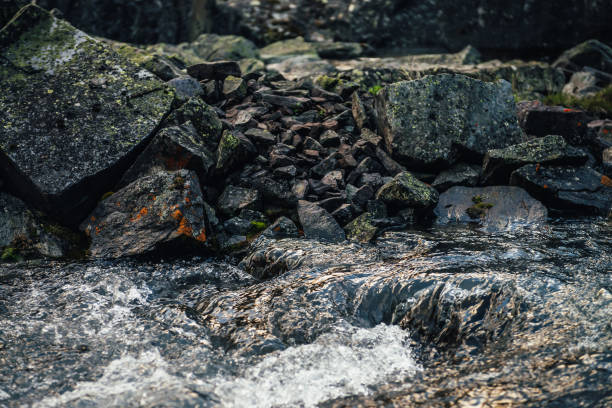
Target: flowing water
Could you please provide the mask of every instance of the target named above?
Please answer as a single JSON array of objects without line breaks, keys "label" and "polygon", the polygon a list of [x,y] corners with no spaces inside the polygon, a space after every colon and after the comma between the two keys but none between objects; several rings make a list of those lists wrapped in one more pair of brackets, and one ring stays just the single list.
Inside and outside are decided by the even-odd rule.
[{"label": "flowing water", "polygon": [[598,219],[555,221],[540,229],[485,233],[466,226],[435,227],[430,229],[388,233],[374,245],[327,245],[304,240],[256,241],[251,251],[264,266],[273,264],[280,277],[260,282],[246,272],[254,263],[199,259],[152,263],[34,263],[0,266],[0,407],[184,407],[405,406],[612,406],[612,222]]}]

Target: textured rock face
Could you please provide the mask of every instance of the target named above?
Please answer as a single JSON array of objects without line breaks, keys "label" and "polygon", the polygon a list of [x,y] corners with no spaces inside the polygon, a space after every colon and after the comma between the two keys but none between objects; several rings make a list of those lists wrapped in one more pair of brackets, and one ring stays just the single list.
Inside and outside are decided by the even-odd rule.
[{"label": "textured rock face", "polygon": [[434,211],[438,223],[465,222],[479,223],[484,229],[489,230],[511,229],[520,226],[527,226],[534,227],[546,222],[548,213],[546,207],[532,197],[522,188],[507,186],[497,186],[478,188],[473,188],[456,186],[441,194],[438,204]]},{"label": "textured rock face", "polygon": [[443,74],[424,77],[419,80],[399,82],[388,86],[378,93],[376,100],[380,132],[384,135],[386,144],[393,157],[402,163],[411,166],[424,166],[432,168],[443,168],[452,165],[461,154],[469,156],[482,156],[489,149],[505,147],[522,141],[522,135],[515,112],[515,106],[510,84],[505,81],[487,83],[460,75]]},{"label": "textured rock face", "polygon": [[128,62],[105,45],[35,6],[29,6],[0,33],[0,83],[3,91],[0,97],[0,170],[10,190],[30,203],[38,203],[52,215],[70,224],[78,223],[93,207],[100,196],[116,182],[117,175],[124,171],[169,110],[173,97],[164,84],[147,72]]},{"label": "textured rock face", "polygon": [[565,211],[572,215],[576,215],[580,213],[593,214],[608,216],[612,210],[612,179],[588,167],[581,167],[577,168],[548,166],[526,165],[513,172],[510,180],[511,184],[520,186],[527,190],[530,194],[544,202],[550,208]]},{"label": "textured rock face", "polygon": [[82,223],[81,229],[87,233],[91,239],[90,255],[94,258],[116,258],[146,255],[156,251],[173,255],[192,249],[209,247],[207,221],[201,189],[196,174],[185,169],[175,172],[160,172],[137,180],[100,202],[89,218]]},{"label": "textured rock face", "polygon": [[324,209],[315,204],[304,201],[299,201],[298,206],[298,215],[306,238],[336,243],[344,241],[346,239],[344,231],[333,217]]},{"label": "textured rock face", "polygon": [[597,40],[590,40],[583,43],[579,44],[564,52],[553,64],[553,66],[563,69],[566,74],[580,71],[585,67],[590,67],[605,72],[612,73],[612,48],[609,46]]},{"label": "textured rock face", "polygon": [[580,145],[588,141],[589,134],[587,124],[589,121],[589,117],[584,111],[576,109],[571,109],[560,106],[547,106],[542,104],[538,101],[530,101],[517,103],[519,123],[527,134],[540,137],[548,135],[562,135],[570,144]]},{"label": "textured rock face", "polygon": [[519,144],[502,149],[498,149],[490,150],[485,156],[483,164],[483,181],[487,184],[505,184],[509,182],[510,174],[515,170],[524,165],[538,163],[542,165],[580,165],[585,163],[588,158],[587,154],[583,151],[567,144],[565,140],[562,136],[554,135],[538,138]]},{"label": "textured rock face", "polygon": [[408,172],[402,172],[397,175],[390,181],[381,187],[376,195],[376,199],[381,201],[389,206],[398,210],[408,208],[426,209],[435,206],[438,200],[438,192],[430,186],[422,182]]}]

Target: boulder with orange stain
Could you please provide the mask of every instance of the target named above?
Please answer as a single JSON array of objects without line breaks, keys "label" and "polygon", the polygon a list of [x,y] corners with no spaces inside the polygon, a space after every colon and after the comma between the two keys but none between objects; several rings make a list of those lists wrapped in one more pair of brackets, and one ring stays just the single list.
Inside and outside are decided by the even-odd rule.
[{"label": "boulder with orange stain", "polygon": [[608,176],[604,175],[589,167],[550,166],[531,164],[520,168],[512,173],[510,182],[523,188],[550,208],[566,213],[571,216],[584,214],[607,216],[612,209],[612,181]]},{"label": "boulder with orange stain", "polygon": [[186,170],[177,171],[161,171],[151,175],[139,178],[114,194],[116,200],[100,202],[89,218],[81,225],[81,229],[88,233],[91,238],[90,255],[95,258],[115,258],[146,255],[161,252],[174,254],[178,250],[198,249],[198,250],[210,248],[207,231],[208,223],[204,206],[204,201],[197,176],[194,172]]}]

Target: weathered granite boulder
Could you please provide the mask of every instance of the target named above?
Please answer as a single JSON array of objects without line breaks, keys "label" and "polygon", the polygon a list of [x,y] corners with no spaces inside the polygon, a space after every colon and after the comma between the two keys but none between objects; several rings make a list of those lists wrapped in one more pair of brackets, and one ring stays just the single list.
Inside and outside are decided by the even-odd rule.
[{"label": "weathered granite boulder", "polygon": [[407,208],[413,208],[423,210],[434,207],[438,201],[439,195],[435,189],[419,180],[409,172],[402,172],[397,175],[390,181],[381,187],[376,194],[376,199],[382,201],[391,209],[399,210]]},{"label": "weathered granite boulder", "polygon": [[546,207],[532,197],[523,189],[510,186],[497,186],[474,188],[455,186],[440,195],[440,199],[434,212],[437,217],[437,222],[443,224],[458,222],[478,223],[486,230],[501,230],[515,228],[521,226],[536,227],[546,222],[548,214]]},{"label": "weathered granite boulder", "polygon": [[571,167],[539,166],[535,164],[531,164],[522,167],[512,173],[510,183],[522,187],[535,197],[540,200],[550,208],[562,211],[568,215],[585,214],[593,214],[608,216],[612,210],[612,179],[588,167]]},{"label": "weathered granite boulder", "polygon": [[174,171],[182,169],[188,169],[194,171],[202,182],[208,180],[211,171],[216,163],[215,152],[208,149],[202,137],[190,121],[183,125],[165,128],[160,131],[123,176],[119,185],[124,186],[144,176],[156,173],[161,170]]},{"label": "weathered granite boulder", "polygon": [[553,165],[583,165],[588,159],[588,155],[582,150],[569,145],[562,136],[554,135],[550,135],[540,138],[538,138],[502,149],[489,150],[485,156],[483,163],[483,182],[486,184],[508,184],[512,171],[528,164]]},{"label": "weathered granite boulder", "polygon": [[29,209],[24,202],[0,191],[0,261],[16,261],[20,259],[45,257],[56,258],[62,258],[70,256],[79,256],[78,252],[84,241],[79,234],[45,219],[39,214]]},{"label": "weathered granite boulder", "polygon": [[427,76],[419,80],[399,82],[383,88],[376,96],[376,107],[378,114],[380,134],[384,135],[387,148],[396,160],[410,167],[447,168],[463,156],[467,158],[482,157],[489,149],[505,147],[522,141],[522,133],[516,117],[515,106],[510,84],[505,81],[487,83],[460,75],[444,74]]},{"label": "weathered granite boulder", "polygon": [[104,199],[81,225],[81,229],[91,238],[90,254],[92,258],[117,258],[158,254],[172,256],[192,250],[199,250],[211,247],[209,241],[206,215],[202,193],[197,177],[192,171],[180,170],[175,172],[161,172],[138,179],[117,192]]},{"label": "weathered granite boulder", "polygon": [[150,73],[125,60],[107,46],[36,6],[29,6],[21,10],[20,15],[0,32],[0,85],[3,90],[0,96],[0,169],[9,190],[30,204],[39,207],[68,224],[78,224],[91,210],[102,194],[109,190],[144,146],[169,110],[173,99],[171,91]]},{"label": "weathered granite boulder", "polygon": [[306,238],[336,243],[344,241],[346,239],[344,231],[337,222],[326,210],[315,204],[301,200],[298,203],[298,215]]}]

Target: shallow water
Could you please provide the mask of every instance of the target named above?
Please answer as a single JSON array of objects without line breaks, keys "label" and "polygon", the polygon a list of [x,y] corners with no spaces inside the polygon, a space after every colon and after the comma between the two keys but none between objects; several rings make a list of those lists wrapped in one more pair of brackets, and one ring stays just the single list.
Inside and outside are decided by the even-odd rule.
[{"label": "shallow water", "polygon": [[386,234],[376,245],[327,245],[303,240],[259,241],[252,248],[283,265],[281,276],[261,283],[231,262],[201,259],[144,264],[132,262],[72,264],[50,263],[0,266],[0,407],[26,406],[49,407],[135,406],[158,407],[224,406],[231,407],[382,405],[463,406],[608,406],[612,399],[612,224],[603,220],[556,221],[543,228],[487,234],[461,225]]}]

